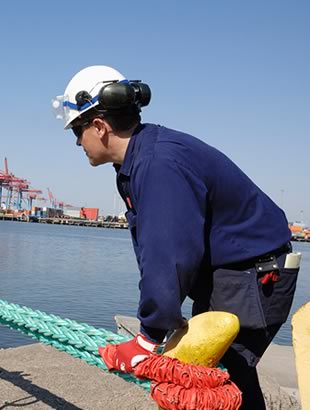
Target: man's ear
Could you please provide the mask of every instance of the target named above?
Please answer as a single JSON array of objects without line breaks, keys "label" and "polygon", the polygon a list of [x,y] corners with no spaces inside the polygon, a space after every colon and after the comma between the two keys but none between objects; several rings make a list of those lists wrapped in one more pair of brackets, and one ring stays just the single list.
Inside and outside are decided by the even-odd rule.
[{"label": "man's ear", "polygon": [[92,123],[92,124],[95,128],[100,136],[102,136],[107,132],[107,128],[106,123],[103,119],[99,118],[95,118]]}]

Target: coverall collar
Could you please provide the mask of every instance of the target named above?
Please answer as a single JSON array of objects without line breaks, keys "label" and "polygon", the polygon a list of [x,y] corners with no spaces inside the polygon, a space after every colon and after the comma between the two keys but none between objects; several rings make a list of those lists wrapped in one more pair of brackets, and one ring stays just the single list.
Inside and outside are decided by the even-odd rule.
[{"label": "coverall collar", "polygon": [[114,164],[114,168],[118,171],[118,174],[121,174],[128,177],[130,176],[135,157],[141,143],[140,132],[144,129],[145,125],[141,124],[139,124],[135,129],[131,137],[130,138],[128,146],[125,155],[123,163],[121,166]]}]

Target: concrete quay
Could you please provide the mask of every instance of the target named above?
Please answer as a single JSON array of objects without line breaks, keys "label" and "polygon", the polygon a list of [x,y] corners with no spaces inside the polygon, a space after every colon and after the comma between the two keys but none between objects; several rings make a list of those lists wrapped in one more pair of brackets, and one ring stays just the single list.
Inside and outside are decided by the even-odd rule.
[{"label": "concrete quay", "polygon": [[[157,406],[150,397],[149,393],[137,385],[125,381],[119,377],[88,364],[65,353],[39,343],[30,345],[0,350],[0,409],[20,407],[30,409],[103,410],[157,410]],[[289,346],[271,345],[258,367],[260,379],[268,410],[300,410],[293,349]]]},{"label": "concrete quay", "polygon": [[134,384],[130,383],[115,375],[107,373],[95,366],[90,366],[85,362],[44,344],[37,343],[30,345],[0,350],[0,409],[8,409],[20,407],[31,410],[36,409],[95,410],[99,409],[114,410],[156,410],[157,406],[150,396],[148,392]]}]

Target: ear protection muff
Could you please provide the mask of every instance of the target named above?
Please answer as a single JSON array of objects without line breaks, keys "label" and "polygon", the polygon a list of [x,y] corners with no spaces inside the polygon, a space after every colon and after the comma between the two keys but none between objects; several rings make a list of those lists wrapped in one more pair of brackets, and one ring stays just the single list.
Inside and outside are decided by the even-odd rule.
[{"label": "ear protection muff", "polygon": [[129,81],[123,82],[111,83],[101,88],[98,95],[98,101],[101,107],[105,110],[113,110],[122,109],[130,106],[136,104],[139,108],[148,105],[150,101],[151,97],[151,91],[148,85],[139,81]]},{"label": "ear protection muff", "polygon": [[146,106],[150,103],[151,97],[151,91],[149,86],[148,85],[137,80],[138,81],[130,81],[130,84],[133,88],[135,92],[135,98],[137,102],[140,107]]},{"label": "ear protection muff", "polygon": [[98,101],[100,106],[105,110],[113,110],[125,108],[135,103],[136,98],[136,94],[133,87],[127,82],[125,83],[121,82],[116,83],[111,83],[102,87],[98,94]]},{"label": "ear protection muff", "polygon": [[78,108],[83,109],[87,103],[87,105],[91,105],[96,100],[98,100],[99,106],[98,108],[105,111],[125,109],[135,104],[140,110],[140,108],[148,105],[151,99],[151,91],[148,85],[138,80],[133,81],[113,82],[106,85],[101,88],[98,94],[98,96],[93,98],[87,91],[79,91],[75,97]]}]

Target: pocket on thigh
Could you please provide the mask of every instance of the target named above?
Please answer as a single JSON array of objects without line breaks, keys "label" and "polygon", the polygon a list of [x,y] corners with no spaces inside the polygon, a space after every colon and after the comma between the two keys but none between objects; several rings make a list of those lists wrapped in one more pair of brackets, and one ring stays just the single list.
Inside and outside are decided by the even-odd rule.
[{"label": "pocket on thigh", "polygon": [[213,274],[212,291],[210,301],[210,310],[219,311],[224,311],[236,314],[239,318],[241,328],[242,327],[253,329],[257,329],[266,327],[266,323],[262,306],[257,285],[256,273],[255,269],[250,269],[246,271],[242,271],[223,269],[217,269]]}]

